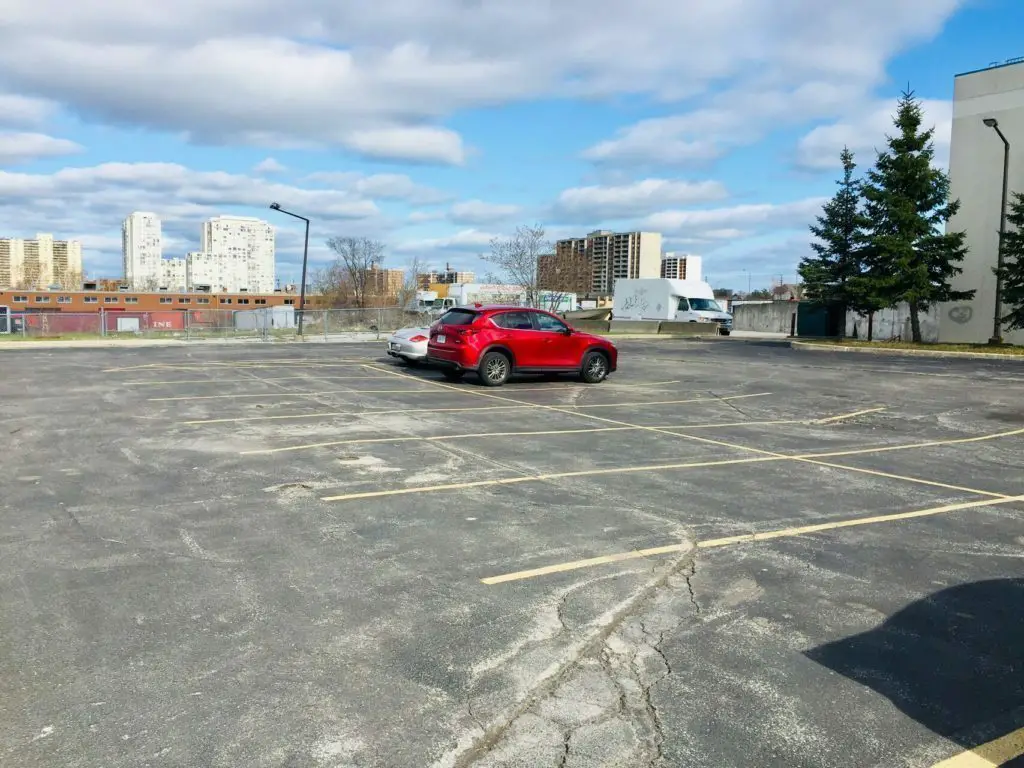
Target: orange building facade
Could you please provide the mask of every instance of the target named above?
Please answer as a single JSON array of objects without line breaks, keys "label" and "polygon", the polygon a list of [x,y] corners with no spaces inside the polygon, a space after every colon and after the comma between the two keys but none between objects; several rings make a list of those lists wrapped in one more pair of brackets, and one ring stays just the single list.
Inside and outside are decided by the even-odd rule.
[{"label": "orange building facade", "polygon": [[183,311],[196,309],[213,310],[233,310],[280,306],[298,306],[298,297],[293,294],[278,293],[270,294],[226,294],[113,291],[33,291],[6,289],[0,291],[0,306],[6,306],[11,313],[37,313],[41,312],[90,313],[102,310],[110,312],[162,312],[178,310]]}]

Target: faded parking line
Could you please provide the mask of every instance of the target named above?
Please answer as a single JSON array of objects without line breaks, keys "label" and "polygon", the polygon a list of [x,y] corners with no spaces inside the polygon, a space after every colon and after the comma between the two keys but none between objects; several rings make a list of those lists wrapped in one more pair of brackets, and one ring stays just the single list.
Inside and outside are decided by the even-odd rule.
[{"label": "faded parking line", "polygon": [[[483,578],[480,582],[489,585],[521,580],[627,560],[687,551],[692,548],[709,549],[781,538],[786,538],[839,529],[939,515],[967,509],[972,509],[1024,501],[1024,495],[1020,495],[951,504],[906,512],[883,515],[875,515],[817,524],[699,541],[695,545],[688,542],[585,559]],[[966,768],[983,764],[970,762],[948,763],[944,762],[932,768]],[[1009,757],[1024,753],[1024,743],[1020,743],[1020,751]],[[1009,736],[1024,734],[1024,729]]]},{"label": "faded parking line", "polygon": [[[267,449],[244,451],[240,455],[270,454],[344,445],[419,441],[432,442],[495,437],[514,437],[599,433],[629,431],[636,431],[643,428],[628,426],[619,426],[555,430],[491,432],[427,436],[399,436],[380,438],[363,438],[298,445]],[[696,424],[662,427],[666,429],[702,429],[736,427],[793,424],[802,423],[798,420],[774,420],[772,421],[757,421],[703,424]]]},{"label": "faded parking line", "polygon": [[[991,440],[1024,434],[1024,428],[969,438],[960,438],[899,445],[795,455],[780,454],[758,449],[742,449],[762,454],[755,457],[624,467],[618,467],[492,479],[469,482],[363,492],[322,497],[323,501],[331,502],[421,493],[457,490],[478,487],[546,481],[557,479],[651,472],[785,461],[807,462],[844,470],[882,476],[894,479],[1001,499],[1010,498],[1005,494],[943,483],[915,477],[903,476],[843,465],[817,461],[818,459],[870,454],[943,446]],[[730,444],[706,439],[710,443],[730,448]],[[653,429],[666,434],[677,434],[666,430]]]},{"label": "faded parking line", "polygon": [[[503,401],[518,404],[505,406],[491,406],[464,408],[430,408],[431,413],[445,412],[498,411],[544,408],[552,408],[570,413],[578,409],[644,407],[694,403],[718,403],[725,401],[765,396],[772,393],[756,393],[713,398],[706,397],[677,400],[642,402],[555,406],[526,403],[509,398],[498,398]],[[423,413],[423,408],[335,412],[325,412],[309,414],[299,414],[195,420],[180,422],[186,425],[194,425],[296,419],[307,419],[341,417],[355,417],[384,414]],[[455,391],[464,391],[454,387]]]}]

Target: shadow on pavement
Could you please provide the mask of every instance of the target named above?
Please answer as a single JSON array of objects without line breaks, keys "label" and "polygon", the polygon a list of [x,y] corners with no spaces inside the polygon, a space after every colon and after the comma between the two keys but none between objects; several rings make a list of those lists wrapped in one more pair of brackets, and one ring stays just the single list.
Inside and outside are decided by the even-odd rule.
[{"label": "shadow on pavement", "polygon": [[900,610],[875,629],[807,651],[807,657],[887,697],[901,711],[939,735],[963,746],[965,751],[1024,726],[1024,579],[998,579],[967,584],[939,591]]}]

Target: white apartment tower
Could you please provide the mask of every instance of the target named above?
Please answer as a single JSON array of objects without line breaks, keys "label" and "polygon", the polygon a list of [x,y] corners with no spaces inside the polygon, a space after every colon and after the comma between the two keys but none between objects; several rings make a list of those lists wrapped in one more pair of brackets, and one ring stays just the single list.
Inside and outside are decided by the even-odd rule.
[{"label": "white apartment tower", "polygon": [[163,279],[161,221],[155,213],[147,212],[134,212],[125,219],[122,226],[123,275],[125,282],[133,288],[141,290],[155,290]]},{"label": "white apartment tower", "polygon": [[[246,290],[250,292],[271,293],[275,288],[275,236],[273,227],[266,221],[254,217],[232,216],[217,216],[203,223],[201,234],[201,252],[209,257],[196,261],[197,254],[190,254],[189,261],[194,262],[190,284],[210,284],[216,291],[220,285],[226,290]],[[201,274],[205,280],[197,281],[195,277]]]}]

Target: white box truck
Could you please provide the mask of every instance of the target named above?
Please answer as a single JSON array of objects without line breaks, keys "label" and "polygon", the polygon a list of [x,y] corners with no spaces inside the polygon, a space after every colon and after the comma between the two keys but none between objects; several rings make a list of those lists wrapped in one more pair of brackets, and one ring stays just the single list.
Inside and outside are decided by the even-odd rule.
[{"label": "white box truck", "polygon": [[728,335],[732,332],[733,316],[725,311],[715,299],[712,287],[704,281],[681,280],[662,278],[643,278],[639,279],[618,279],[615,283],[613,299],[612,316],[615,321],[643,321],[716,322],[721,324],[721,334]]}]

